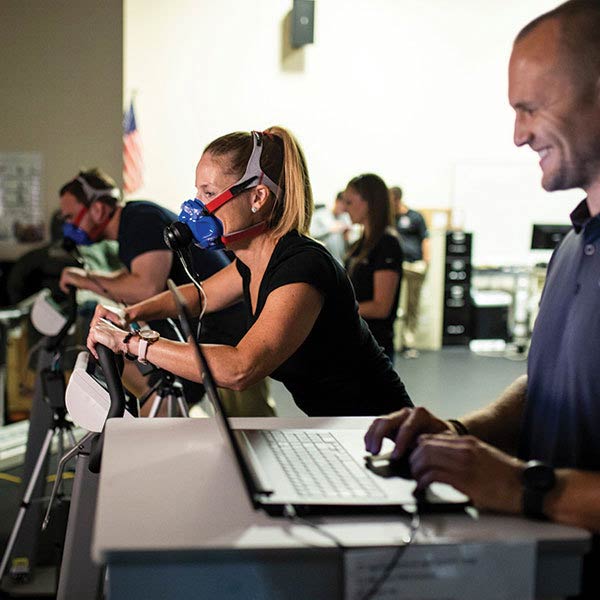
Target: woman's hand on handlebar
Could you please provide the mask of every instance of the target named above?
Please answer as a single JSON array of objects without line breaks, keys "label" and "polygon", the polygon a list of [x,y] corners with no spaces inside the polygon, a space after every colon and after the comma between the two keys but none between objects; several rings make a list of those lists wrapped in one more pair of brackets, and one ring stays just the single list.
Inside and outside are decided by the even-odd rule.
[{"label": "woman's hand on handlebar", "polygon": [[117,313],[117,309],[107,307],[99,304],[96,309],[91,323],[87,340],[87,347],[94,356],[98,358],[95,346],[99,343],[104,345],[115,353],[126,353],[127,349],[123,341],[128,332],[121,327],[127,327],[128,321],[126,313],[122,311],[122,316]]},{"label": "woman's hand on handlebar", "polygon": [[100,304],[98,304],[95,309],[94,315],[90,325],[90,329],[98,323],[102,318],[110,321],[122,329],[127,329],[130,321],[128,317],[126,309],[122,309],[117,307],[110,307]]}]

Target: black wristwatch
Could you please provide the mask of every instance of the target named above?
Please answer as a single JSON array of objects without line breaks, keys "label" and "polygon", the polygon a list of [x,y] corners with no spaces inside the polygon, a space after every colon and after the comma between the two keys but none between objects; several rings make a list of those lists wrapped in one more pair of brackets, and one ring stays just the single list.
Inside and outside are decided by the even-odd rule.
[{"label": "black wristwatch", "polygon": [[124,355],[125,358],[130,361],[137,360],[137,356],[129,352],[128,347],[129,342],[133,337],[138,335],[137,331],[130,330],[123,339],[122,343],[125,345],[126,351]]},{"label": "black wristwatch", "polygon": [[523,499],[522,506],[524,514],[529,517],[543,520],[547,518],[543,511],[544,498],[549,491],[553,489],[556,483],[556,475],[553,467],[541,461],[533,460],[526,463],[526,466],[522,474],[523,487]]}]

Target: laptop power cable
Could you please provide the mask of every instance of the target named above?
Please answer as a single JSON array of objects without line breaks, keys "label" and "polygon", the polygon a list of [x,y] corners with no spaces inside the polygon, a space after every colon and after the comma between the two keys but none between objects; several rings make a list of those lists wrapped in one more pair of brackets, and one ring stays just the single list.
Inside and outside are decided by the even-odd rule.
[{"label": "laptop power cable", "polygon": [[283,514],[285,518],[298,525],[303,525],[311,528],[316,531],[321,535],[332,541],[339,549],[343,550],[347,549],[338,538],[317,524],[309,520],[298,515],[294,507],[290,504],[286,504],[283,508]]},{"label": "laptop power cable", "polygon": [[[383,569],[380,576],[368,590],[361,600],[372,600],[378,593],[395,569],[408,548],[414,542],[417,533],[420,527],[421,517],[418,508],[415,507],[412,513],[409,530],[389,561]],[[283,511],[283,516],[294,524],[307,526],[313,529],[323,536],[331,540],[342,551],[350,549],[335,536],[317,524],[308,519],[302,517],[298,515],[294,507],[290,504],[285,504]]]},{"label": "laptop power cable", "polygon": [[400,544],[387,564],[382,571],[380,576],[374,583],[361,600],[370,600],[375,597],[396,568],[399,562],[409,547],[414,541],[421,522],[421,516],[417,507],[412,514],[409,531]]}]

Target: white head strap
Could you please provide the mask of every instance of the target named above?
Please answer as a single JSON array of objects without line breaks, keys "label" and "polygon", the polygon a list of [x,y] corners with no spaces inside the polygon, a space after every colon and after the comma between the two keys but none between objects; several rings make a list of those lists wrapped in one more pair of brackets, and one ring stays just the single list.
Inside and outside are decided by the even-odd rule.
[{"label": "white head strap", "polygon": [[253,149],[244,174],[238,181],[236,185],[245,182],[251,183],[250,187],[262,183],[267,186],[270,191],[274,194],[276,198],[281,198],[282,194],[282,188],[271,180],[268,176],[262,169],[260,165],[260,160],[263,148],[263,139],[264,135],[269,135],[256,131],[252,131],[253,145]]},{"label": "white head strap", "polygon": [[78,176],[75,180],[81,184],[86,199],[89,204],[100,198],[107,197],[111,197],[119,200],[120,196],[120,192],[118,188],[115,187],[111,188],[97,189],[91,186],[82,176]]}]

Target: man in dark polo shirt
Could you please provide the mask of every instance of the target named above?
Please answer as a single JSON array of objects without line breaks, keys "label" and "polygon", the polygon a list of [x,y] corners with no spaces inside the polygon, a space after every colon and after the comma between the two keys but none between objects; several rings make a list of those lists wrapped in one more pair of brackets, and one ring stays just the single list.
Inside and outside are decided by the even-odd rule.
[{"label": "man in dark polo shirt", "polygon": [[375,421],[365,436],[367,450],[378,453],[384,436],[394,439],[398,456],[417,443],[410,456],[413,473],[421,489],[434,480],[449,483],[469,495],[477,507],[494,511],[517,514],[583,527],[595,533],[594,548],[584,567],[583,598],[600,598],[599,560],[600,506],[600,292],[600,2],[596,0],[571,0],[528,24],[515,39],[509,67],[509,100],[516,113],[514,139],[516,146],[528,146],[539,155],[543,188],[548,191],[582,188],[588,195],[571,214],[573,228],[552,257],[531,344],[527,375],[516,380],[491,406],[454,421],[442,421],[422,408],[406,409]]}]

